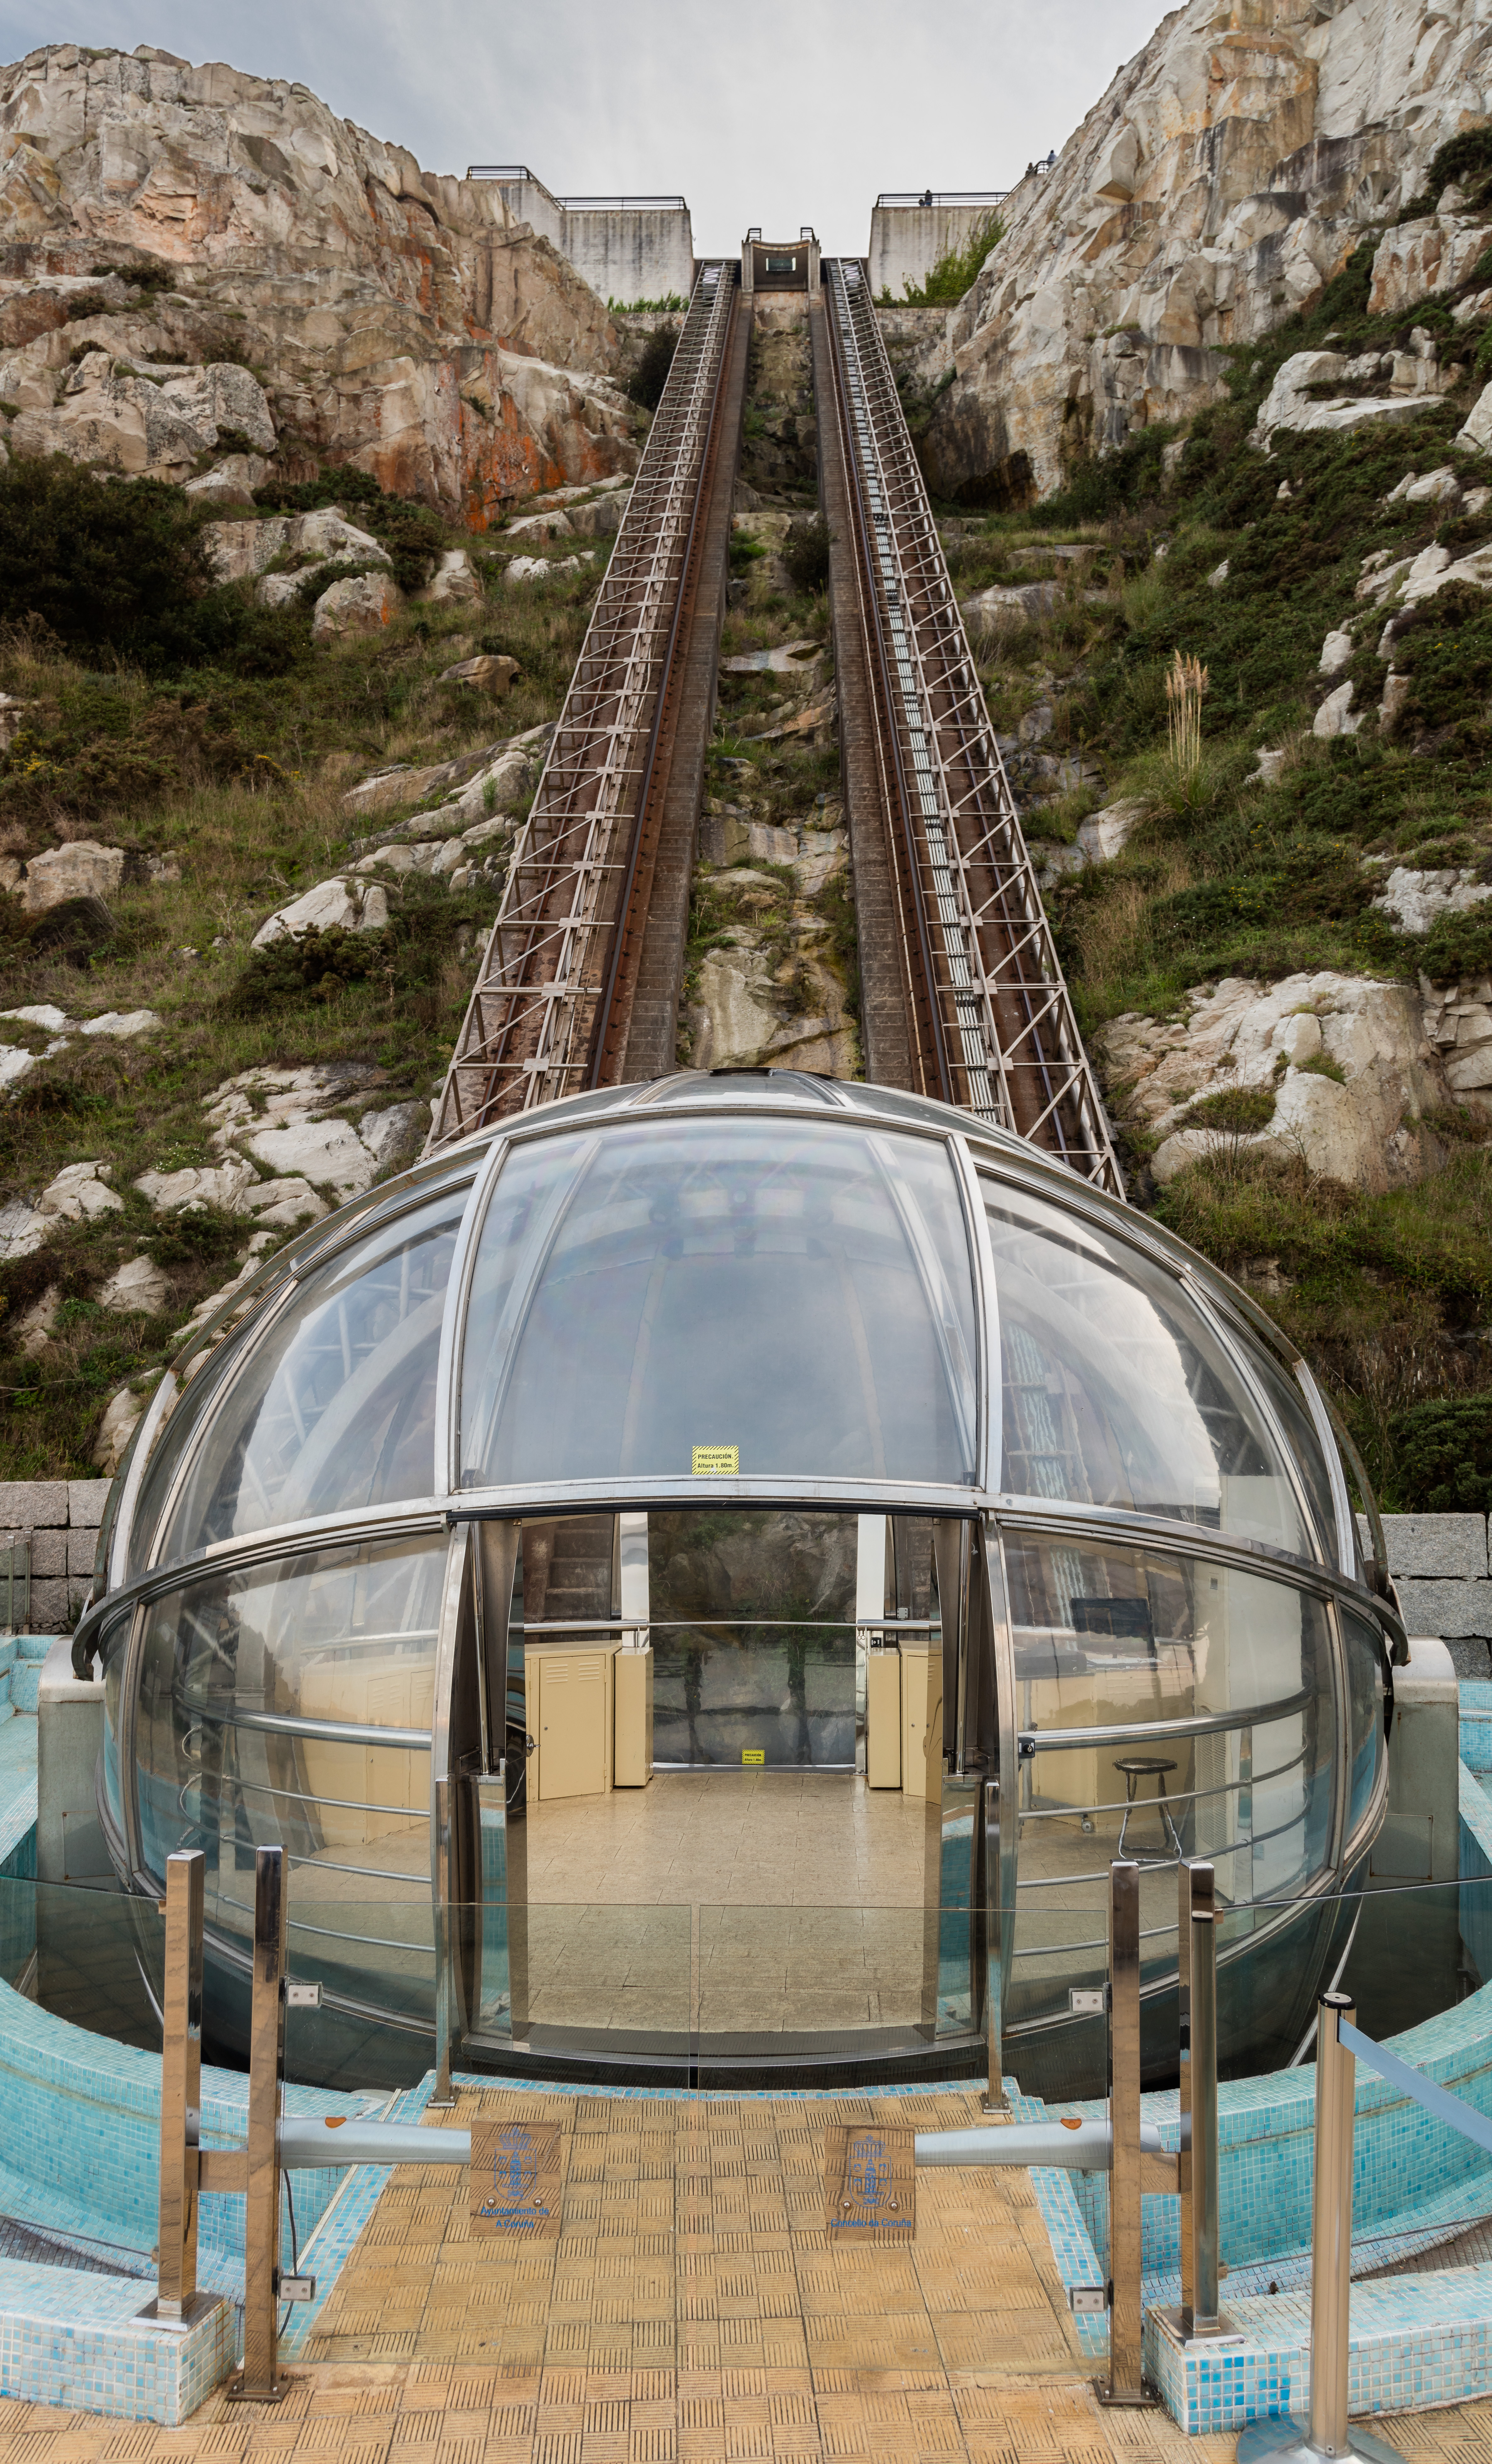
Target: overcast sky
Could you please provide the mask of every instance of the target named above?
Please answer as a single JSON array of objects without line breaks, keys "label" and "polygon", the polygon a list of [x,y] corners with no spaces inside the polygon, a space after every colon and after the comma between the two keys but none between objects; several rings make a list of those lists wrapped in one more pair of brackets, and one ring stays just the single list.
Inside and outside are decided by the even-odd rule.
[{"label": "overcast sky", "polygon": [[902,0],[757,0],[757,6],[681,9],[675,0],[541,0],[489,9],[465,0],[0,0],[0,56],[11,61],[47,41],[132,48],[143,40],[196,61],[223,57],[244,70],[307,84],[341,115],[411,149],[427,168],[462,172],[470,163],[525,162],[557,193],[682,191],[691,202],[696,253],[735,253],[749,223],[786,238],[809,222],[829,251],[864,253],[878,190],[1006,187],[1031,158],[1062,145],[1122,62],[1145,42],[1162,11],[1156,0],[950,0],[910,11]]}]

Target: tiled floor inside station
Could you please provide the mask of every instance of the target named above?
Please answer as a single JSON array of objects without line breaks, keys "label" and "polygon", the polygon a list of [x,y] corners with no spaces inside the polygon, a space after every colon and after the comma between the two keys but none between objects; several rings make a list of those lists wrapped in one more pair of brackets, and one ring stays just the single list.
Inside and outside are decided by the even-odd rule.
[{"label": "tiled floor inside station", "polygon": [[613,1903],[902,1906],[923,1903],[927,1815],[923,1802],[893,1790],[872,1790],[854,1772],[729,1771],[657,1771],[647,1787],[533,1804],[525,1820],[529,1898],[539,1903],[591,1898]]},{"label": "tiled floor inside station", "polygon": [[658,1773],[647,1790],[533,1805],[526,1824],[528,2016],[548,2024],[683,2034],[694,1996],[697,2028],[708,2035],[916,2025],[928,2004],[924,1906],[929,1853],[936,1875],[936,1831],[920,1801],[868,1788],[852,1773],[702,1771]]}]

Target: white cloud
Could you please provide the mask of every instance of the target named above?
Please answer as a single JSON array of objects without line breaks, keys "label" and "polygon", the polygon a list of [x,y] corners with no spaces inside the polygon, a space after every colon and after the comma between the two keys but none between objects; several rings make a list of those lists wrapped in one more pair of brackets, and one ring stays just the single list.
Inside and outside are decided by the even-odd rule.
[{"label": "white cloud", "polygon": [[472,162],[524,161],[558,193],[674,191],[689,197],[697,253],[735,253],[748,223],[790,238],[810,222],[828,251],[863,253],[878,190],[1006,187],[1031,158],[1062,143],[1154,24],[1153,0],[1049,0],[1038,10],[1000,0],[947,0],[914,14],[893,0],[757,0],[754,7],[680,9],[676,0],[543,0],[539,7],[481,9],[465,0],[321,0],[291,7],[281,0],[72,0],[62,23],[55,0],[0,0],[0,51],[8,59],[58,38],[131,49],[140,42],[307,84],[340,113],[411,149],[428,168],[461,171]]}]

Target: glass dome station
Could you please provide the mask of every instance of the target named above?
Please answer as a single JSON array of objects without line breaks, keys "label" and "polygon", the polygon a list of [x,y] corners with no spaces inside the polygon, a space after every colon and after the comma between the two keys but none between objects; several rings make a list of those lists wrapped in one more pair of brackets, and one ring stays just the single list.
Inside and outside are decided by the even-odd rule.
[{"label": "glass dome station", "polygon": [[75,1662],[106,1678],[100,1817],[145,1941],[172,1850],[206,1851],[209,2036],[245,2043],[254,1846],[286,1845],[293,1970],[323,1980],[324,2007],[301,2076],[382,2083],[443,2064],[593,2078],[674,2074],[683,2045],[699,2082],[972,2075],[997,2008],[1008,2072],[1059,2094],[1097,2023],[1070,2017],[1069,1991],[1103,1975],[1107,1865],[1121,1851],[1141,1859],[1147,2059],[1153,2076],[1174,2060],[1176,1857],[1211,1858],[1221,1905],[1222,2041],[1239,2070],[1290,2059],[1347,1946],[1341,1891],[1361,1869],[1387,1800],[1385,1693],[1401,1630],[1352,1514],[1347,1465],[1312,1377],[1246,1297],[1153,1224],[969,1114],[874,1088],[779,1074],[674,1077],[538,1108],[348,1204],[272,1260],[164,1379],[117,1484]]}]

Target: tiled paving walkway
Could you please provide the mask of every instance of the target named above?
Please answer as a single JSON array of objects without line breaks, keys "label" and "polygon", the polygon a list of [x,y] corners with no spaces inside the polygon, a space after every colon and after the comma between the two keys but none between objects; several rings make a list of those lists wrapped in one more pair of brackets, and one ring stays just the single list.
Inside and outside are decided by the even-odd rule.
[{"label": "tiled paving walkway", "polygon": [[[230,2407],[215,2397],[187,2425],[173,2431],[0,2400],[0,2456],[9,2464],[719,2464],[749,2457],[770,2464],[861,2456],[899,2464],[1233,2464],[1235,2435],[1188,2440],[1162,2412],[1104,2412],[1084,2378],[996,2375],[948,2385],[940,2373],[867,2373],[803,2372],[468,2368],[428,2362],[305,2366],[280,2408]],[[1492,2403],[1375,2420],[1374,2432],[1407,2457],[1479,2464],[1492,2458]]]},{"label": "tiled paving walkway", "polygon": [[[1026,2173],[953,2172],[919,2175],[915,2243],[884,2253],[829,2247],[823,2171],[825,2119],[927,2128],[970,2123],[976,2101],[961,2094],[862,2100],[564,2097],[487,2088],[461,2096],[458,2127],[483,2116],[559,2123],[565,2136],[565,2185],[559,2239],[541,2246],[471,2237],[467,2175],[433,2167],[402,2167],[392,2175],[321,2313],[288,2401],[279,2408],[231,2407],[219,2395],[177,2431],[0,2401],[0,2464],[725,2464],[725,2459],[893,2458],[915,2464],[1232,2464],[1234,2435],[1188,2441],[1161,2411],[1107,2412],[1096,2404]],[[1492,2464],[1492,2402],[1373,2424],[1404,2456]]]},{"label": "tiled paving walkway", "polygon": [[471,2238],[468,2179],[446,2168],[401,2167],[384,2190],[306,2345],[308,2361],[409,2360],[541,2369],[790,2373],[795,2393],[806,2394],[810,2371],[933,2373],[982,2367],[1050,2372],[1078,2365],[1079,2349],[1046,2233],[1025,2172],[953,2171],[919,2175],[915,2244],[887,2251],[831,2248],[824,2218],[824,2123],[875,2120],[901,2129],[966,2126],[978,2120],[976,2097],[962,2093],[881,2099],[589,2097],[495,2089],[461,2095],[454,2126],[481,2118],[558,2123],[563,2132],[565,2184],[560,2237],[542,2244]]}]

